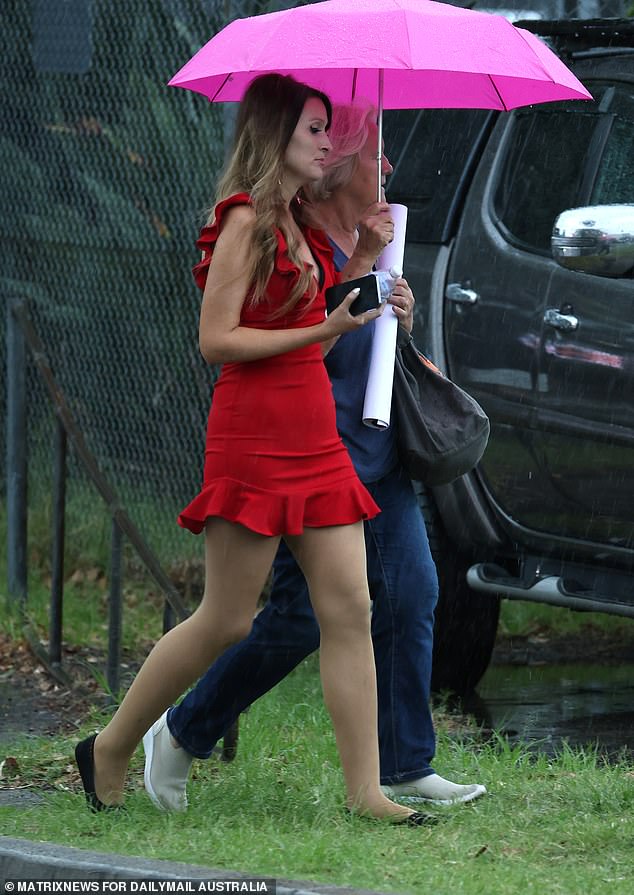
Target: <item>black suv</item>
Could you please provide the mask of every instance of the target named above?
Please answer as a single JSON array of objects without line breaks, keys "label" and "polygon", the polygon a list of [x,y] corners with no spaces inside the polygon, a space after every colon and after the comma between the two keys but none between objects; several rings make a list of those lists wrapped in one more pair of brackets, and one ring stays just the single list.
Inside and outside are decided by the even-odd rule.
[{"label": "black suv", "polygon": [[455,380],[478,399],[491,418],[491,440],[478,470],[452,484],[420,493],[442,582],[437,618],[433,688],[464,692],[475,686],[489,663],[495,637],[501,596],[634,617],[634,20],[603,20],[517,23],[545,39],[591,91],[595,101],[542,104],[507,113],[467,110],[387,112],[384,138],[395,169],[388,187],[388,199],[410,207],[405,272],[417,298],[416,342]]}]

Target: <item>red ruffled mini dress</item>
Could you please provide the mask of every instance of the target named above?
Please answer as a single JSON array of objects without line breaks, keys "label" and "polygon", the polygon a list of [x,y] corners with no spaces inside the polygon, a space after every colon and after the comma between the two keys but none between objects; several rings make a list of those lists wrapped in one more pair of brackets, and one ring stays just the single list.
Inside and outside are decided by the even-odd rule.
[{"label": "red ruffled mini dress", "polygon": [[[200,534],[208,517],[220,516],[264,535],[299,535],[304,528],[348,524],[375,516],[380,510],[357,476],[347,450],[337,432],[334,399],[319,343],[257,361],[224,364],[214,389],[212,406],[208,417],[203,489],[178,517],[179,525]],[[270,320],[272,314],[282,306],[300,273],[286,254],[286,241],[279,230],[275,263],[265,298],[254,308],[245,300],[241,316],[241,326],[268,329],[314,326],[325,319],[324,289],[337,281],[330,244],[322,231],[307,229],[304,236],[324,275],[317,295],[311,304],[305,295],[287,315]],[[203,228],[197,245],[205,255],[193,270],[197,286],[204,288],[213,250],[227,210],[236,205],[249,203],[248,194],[237,194],[217,204],[213,225]]]}]

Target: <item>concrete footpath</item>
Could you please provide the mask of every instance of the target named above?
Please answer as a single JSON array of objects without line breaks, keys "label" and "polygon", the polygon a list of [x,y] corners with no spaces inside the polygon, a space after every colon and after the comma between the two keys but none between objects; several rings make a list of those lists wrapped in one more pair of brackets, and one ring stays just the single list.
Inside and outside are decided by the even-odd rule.
[{"label": "concrete footpath", "polygon": [[[218,883],[222,881],[248,881],[269,878],[177,862],[142,859],[61,846],[53,844],[0,836],[0,895],[14,891],[6,881],[31,880],[59,881],[64,880],[89,880],[93,881],[132,880],[148,882],[163,880],[171,881],[200,880]],[[276,895],[381,895],[376,892],[309,882],[276,879]],[[216,885],[215,889],[210,885],[207,891],[241,891],[236,887]],[[143,888],[147,892],[159,892],[158,888]]]},{"label": "concrete footpath", "polygon": [[[261,878],[251,874],[246,874],[177,862],[148,860],[61,846],[0,836],[0,893],[9,892],[5,881],[30,880],[140,880],[149,882],[159,880],[179,881],[190,880],[227,881],[247,881]],[[276,879],[276,895],[380,895],[369,891],[308,882]]]}]

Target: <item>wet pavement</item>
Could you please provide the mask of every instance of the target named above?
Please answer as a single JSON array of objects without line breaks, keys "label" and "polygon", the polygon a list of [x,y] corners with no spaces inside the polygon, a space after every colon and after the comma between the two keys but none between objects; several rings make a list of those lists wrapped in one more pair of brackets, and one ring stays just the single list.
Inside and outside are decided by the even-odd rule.
[{"label": "wet pavement", "polygon": [[473,715],[484,730],[493,730],[507,738],[510,744],[524,743],[534,750],[553,755],[560,751],[565,741],[572,747],[596,746],[599,753],[610,760],[623,759],[634,762],[634,663],[611,665],[584,665],[576,663],[550,665],[494,665],[489,668],[477,689],[477,693],[462,702],[463,710]]}]

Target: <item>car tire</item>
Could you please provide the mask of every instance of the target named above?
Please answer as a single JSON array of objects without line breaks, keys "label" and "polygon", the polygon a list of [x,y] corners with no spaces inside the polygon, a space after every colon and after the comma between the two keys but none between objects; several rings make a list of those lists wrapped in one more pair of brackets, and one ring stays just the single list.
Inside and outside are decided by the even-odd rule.
[{"label": "car tire", "polygon": [[466,583],[466,573],[473,560],[469,555],[459,552],[446,533],[431,494],[421,486],[418,497],[439,579],[439,598],[435,614],[433,664],[431,688],[433,693],[451,692],[461,697],[472,692],[489,666],[495,642],[500,610],[500,598],[473,591]]}]

